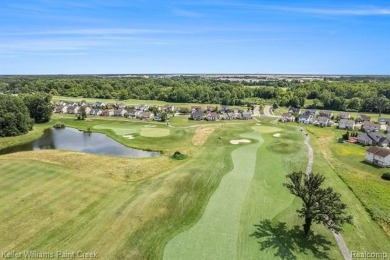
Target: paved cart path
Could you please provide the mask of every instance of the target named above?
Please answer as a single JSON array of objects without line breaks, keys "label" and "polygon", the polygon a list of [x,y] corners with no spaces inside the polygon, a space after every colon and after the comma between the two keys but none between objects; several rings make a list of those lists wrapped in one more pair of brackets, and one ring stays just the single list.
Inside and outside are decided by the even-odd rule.
[{"label": "paved cart path", "polygon": [[[341,234],[342,233],[337,233],[332,231],[340,250],[342,253],[345,260],[350,260],[352,259],[351,254]],[[310,175],[310,174],[312,171],[312,167],[314,159],[313,149],[312,148],[309,142],[310,138],[310,135],[306,133],[305,132],[306,136],[305,140],[304,142],[308,149],[308,152],[309,158],[306,170],[306,175]]]}]

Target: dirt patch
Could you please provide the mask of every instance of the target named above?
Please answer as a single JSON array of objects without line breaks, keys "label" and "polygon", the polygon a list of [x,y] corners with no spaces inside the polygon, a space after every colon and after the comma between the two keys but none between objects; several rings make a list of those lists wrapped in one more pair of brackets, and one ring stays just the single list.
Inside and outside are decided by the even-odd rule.
[{"label": "dirt patch", "polygon": [[230,143],[233,144],[238,145],[236,144],[245,143],[251,143],[251,141],[247,139],[241,139],[237,140],[231,140]]},{"label": "dirt patch", "polygon": [[202,146],[207,140],[207,139],[212,132],[218,127],[220,127],[220,125],[216,125],[218,126],[206,126],[198,127],[192,140],[192,144],[196,146]]}]

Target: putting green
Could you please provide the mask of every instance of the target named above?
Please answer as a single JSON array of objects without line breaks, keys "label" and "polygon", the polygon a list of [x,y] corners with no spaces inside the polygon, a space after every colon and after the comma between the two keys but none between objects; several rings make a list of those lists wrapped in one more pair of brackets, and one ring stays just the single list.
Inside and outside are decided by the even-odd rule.
[{"label": "putting green", "polygon": [[225,175],[221,181],[218,188],[212,196],[201,219],[190,229],[174,237],[167,245],[164,252],[164,259],[236,259],[236,251],[238,240],[240,221],[240,217],[247,193],[252,181],[255,171],[257,149],[262,145],[263,140],[259,134],[252,133],[243,135],[240,137],[258,139],[258,143],[243,146],[233,151],[232,156],[234,167],[232,171]]},{"label": "putting green", "polygon": [[168,136],[170,133],[170,129],[159,128],[143,127],[140,132],[141,136],[148,137],[161,137]]},{"label": "putting green", "polygon": [[261,133],[270,133],[282,131],[282,129],[277,127],[269,126],[253,126],[252,129]]},{"label": "putting green", "polygon": [[102,124],[101,125],[97,125],[93,126],[93,129],[106,129],[111,130],[115,132],[115,134],[123,136],[123,135],[132,134],[138,132],[138,130],[136,127],[120,126],[114,126]]}]

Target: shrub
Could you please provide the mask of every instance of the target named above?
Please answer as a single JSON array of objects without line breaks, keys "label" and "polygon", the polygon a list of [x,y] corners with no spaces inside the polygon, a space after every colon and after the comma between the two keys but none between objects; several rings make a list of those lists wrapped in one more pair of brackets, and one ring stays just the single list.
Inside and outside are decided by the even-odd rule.
[{"label": "shrub", "polygon": [[52,127],[57,128],[65,128],[65,125],[61,122],[56,122],[56,124]]},{"label": "shrub", "polygon": [[176,151],[172,156],[171,158],[177,160],[182,160],[186,158],[186,155],[183,154],[178,151]]},{"label": "shrub", "polygon": [[381,176],[382,179],[390,181],[390,173],[389,172],[387,173],[383,173],[382,178]]}]

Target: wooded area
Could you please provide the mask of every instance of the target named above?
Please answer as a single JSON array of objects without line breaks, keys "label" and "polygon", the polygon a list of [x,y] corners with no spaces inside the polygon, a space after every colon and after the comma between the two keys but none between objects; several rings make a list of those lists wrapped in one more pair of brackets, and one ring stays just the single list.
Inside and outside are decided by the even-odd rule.
[{"label": "wooded area", "polygon": [[248,103],[273,103],[279,106],[288,106],[318,108],[334,110],[374,112],[390,112],[389,102],[390,94],[390,78],[380,77],[334,79],[303,82],[297,80],[289,81],[282,80],[276,81],[264,81],[258,82],[248,81],[232,82],[196,76],[192,77],[153,77],[149,78],[141,77],[80,76],[2,76],[0,80],[0,92],[13,94],[41,92],[72,97],[95,98],[137,99],[158,100],[170,102],[193,103],[217,103],[225,105],[242,105]]}]

